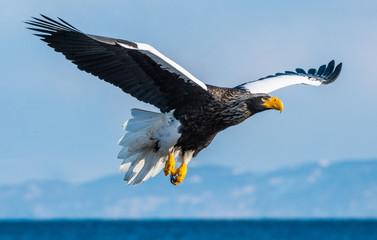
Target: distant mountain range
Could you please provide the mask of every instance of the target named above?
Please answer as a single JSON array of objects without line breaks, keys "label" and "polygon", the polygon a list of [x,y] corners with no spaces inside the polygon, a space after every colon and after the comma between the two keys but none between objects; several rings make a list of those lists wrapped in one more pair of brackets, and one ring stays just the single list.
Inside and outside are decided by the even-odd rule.
[{"label": "distant mountain range", "polygon": [[157,177],[135,187],[127,187],[120,174],[103,178],[98,180],[83,184],[77,185],[56,181],[34,181],[23,184],[0,187],[0,218],[110,218],[114,219],[175,218],[314,218],[340,217],[377,218],[377,160],[375,161],[357,161],[343,162],[330,165],[326,162],[322,162],[289,169],[284,169],[264,174],[255,174],[251,173],[235,174],[231,169],[213,166],[190,168],[185,180],[182,184],[176,186],[170,185],[169,178],[160,173]]}]

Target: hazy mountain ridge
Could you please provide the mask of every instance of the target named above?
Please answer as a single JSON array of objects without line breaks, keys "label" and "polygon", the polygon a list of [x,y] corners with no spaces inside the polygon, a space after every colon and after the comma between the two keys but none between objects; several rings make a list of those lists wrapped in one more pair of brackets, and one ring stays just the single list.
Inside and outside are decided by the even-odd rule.
[{"label": "hazy mountain ridge", "polygon": [[191,168],[184,182],[178,186],[170,185],[169,178],[160,173],[157,177],[135,187],[127,187],[123,181],[121,174],[78,185],[55,181],[35,181],[23,184],[0,187],[0,218],[157,218],[237,218],[294,217],[377,217],[377,161],[351,161],[330,165],[326,162],[311,164],[289,169],[284,169],[260,175],[250,173],[234,174],[231,169],[212,166]]}]

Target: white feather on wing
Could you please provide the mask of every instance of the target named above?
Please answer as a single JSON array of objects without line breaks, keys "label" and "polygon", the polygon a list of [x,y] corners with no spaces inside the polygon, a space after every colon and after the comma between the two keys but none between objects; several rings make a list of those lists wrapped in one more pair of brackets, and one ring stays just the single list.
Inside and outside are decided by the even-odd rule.
[{"label": "white feather on wing", "polygon": [[342,67],[342,63],[338,64],[334,70],[335,63],[332,59],[328,65],[322,65],[318,70],[314,69],[309,69],[307,73],[303,69],[297,68],[296,72],[288,71],[284,73],[279,73],[259,79],[259,80],[247,82],[236,87],[236,88],[241,89],[247,90],[251,93],[265,93],[267,94],[281,88],[293,85],[302,84],[317,86],[324,84],[328,84],[336,80],[337,76],[338,77]]}]

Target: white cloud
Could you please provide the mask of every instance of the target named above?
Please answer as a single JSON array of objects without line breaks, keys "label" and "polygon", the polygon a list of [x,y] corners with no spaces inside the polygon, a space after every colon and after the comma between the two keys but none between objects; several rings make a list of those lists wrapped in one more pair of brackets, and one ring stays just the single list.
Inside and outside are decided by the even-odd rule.
[{"label": "white cloud", "polygon": [[28,189],[24,196],[25,200],[30,200],[34,199],[38,197],[42,194],[42,189],[41,191],[40,187],[35,184],[32,184],[28,186]]},{"label": "white cloud", "polygon": [[322,173],[323,172],[319,169],[316,169],[308,176],[307,181],[309,183],[313,183],[317,181],[320,177]]},{"label": "white cloud", "polygon": [[194,204],[198,204],[205,201],[207,199],[211,197],[211,192],[205,192],[202,194],[197,196],[189,194],[187,194],[181,195],[177,197],[177,201],[181,204],[187,203]]},{"label": "white cloud", "polygon": [[321,159],[318,161],[318,165],[324,168],[328,167],[330,165],[330,161],[327,159]]},{"label": "white cloud", "polygon": [[269,184],[274,186],[283,184],[285,180],[283,177],[272,177],[274,178],[270,178],[268,182]]},{"label": "white cloud", "polygon": [[255,188],[253,185],[246,185],[241,188],[233,190],[232,195],[234,197],[239,197],[244,195],[248,195],[254,192]]},{"label": "white cloud", "polygon": [[201,183],[202,182],[202,178],[198,175],[195,175],[193,176],[188,180],[192,183]]},{"label": "white cloud", "polygon": [[139,197],[132,198],[128,199],[122,199],[118,201],[114,204],[104,207],[104,213],[101,215],[107,216],[111,218],[136,218],[140,217],[145,216],[145,213],[151,212],[157,209],[162,204],[168,202],[168,198],[164,197],[154,196],[150,196],[145,198]]},{"label": "white cloud", "polygon": [[40,205],[36,204],[38,205],[34,205],[32,208],[33,217],[36,218],[47,218],[51,216],[51,212],[46,206],[39,204]]}]

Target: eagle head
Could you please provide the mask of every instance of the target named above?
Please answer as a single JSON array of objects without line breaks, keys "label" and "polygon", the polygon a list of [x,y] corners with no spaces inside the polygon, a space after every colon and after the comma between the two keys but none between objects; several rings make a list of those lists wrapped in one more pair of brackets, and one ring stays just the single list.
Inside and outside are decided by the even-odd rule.
[{"label": "eagle head", "polygon": [[247,101],[247,106],[252,115],[256,113],[271,109],[279,110],[281,114],[283,110],[283,104],[281,100],[275,97],[271,96],[267,94],[253,94]]}]

